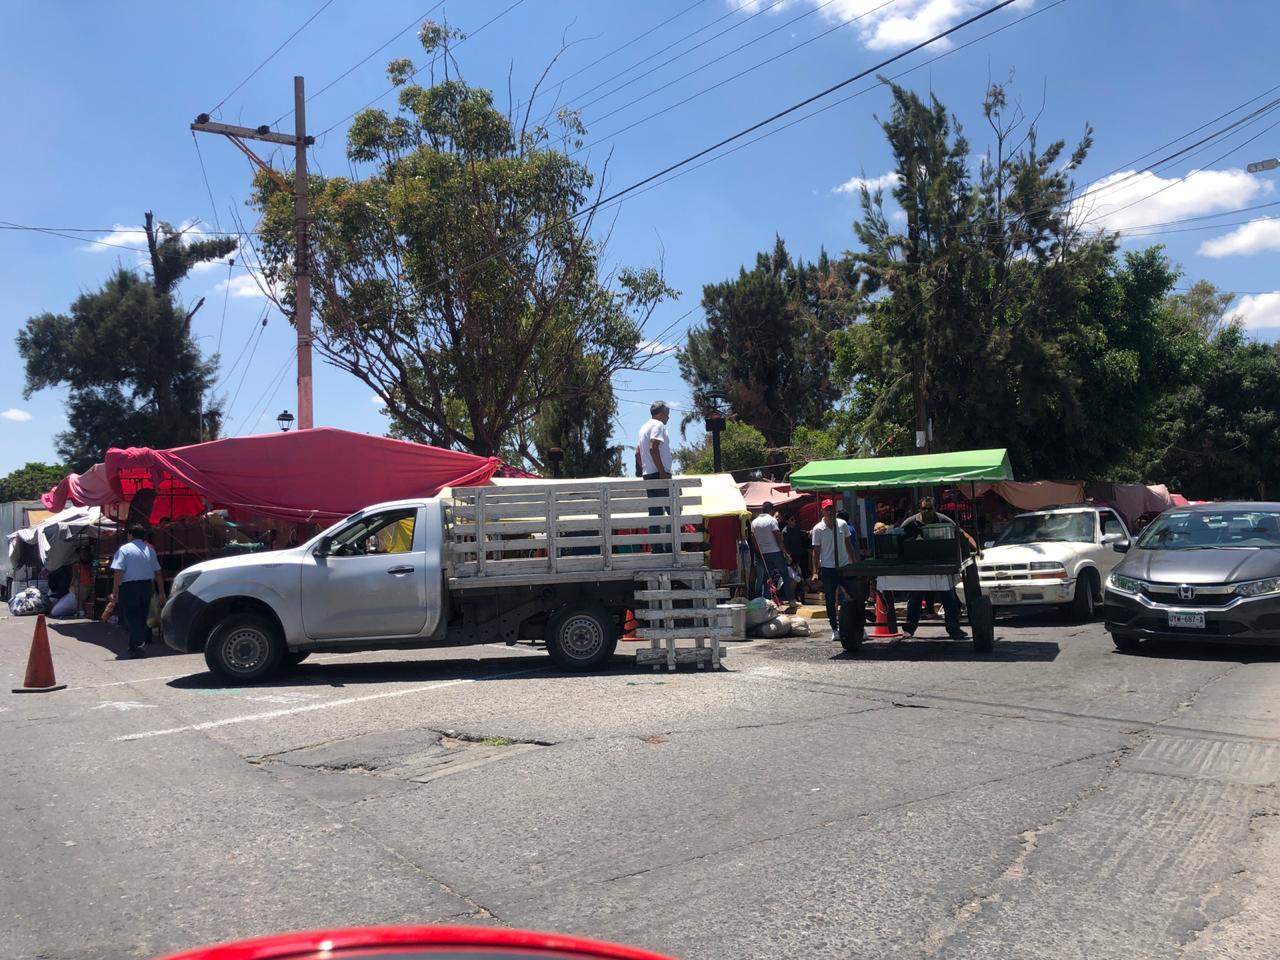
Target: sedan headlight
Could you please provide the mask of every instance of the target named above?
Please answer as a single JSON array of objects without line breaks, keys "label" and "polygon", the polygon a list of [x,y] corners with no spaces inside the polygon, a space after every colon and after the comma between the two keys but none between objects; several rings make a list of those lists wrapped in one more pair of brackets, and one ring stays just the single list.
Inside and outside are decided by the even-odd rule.
[{"label": "sedan headlight", "polygon": [[1257,597],[1276,594],[1280,594],[1280,578],[1271,578],[1238,584],[1235,588],[1235,594],[1245,597]]},{"label": "sedan headlight", "polygon": [[1121,593],[1136,595],[1140,593],[1145,584],[1139,580],[1113,572],[1108,575],[1106,582],[1106,587]]},{"label": "sedan headlight", "polygon": [[171,592],[171,596],[175,596],[191,587],[199,576],[201,572],[196,570],[188,570],[178,574],[173,583]]}]

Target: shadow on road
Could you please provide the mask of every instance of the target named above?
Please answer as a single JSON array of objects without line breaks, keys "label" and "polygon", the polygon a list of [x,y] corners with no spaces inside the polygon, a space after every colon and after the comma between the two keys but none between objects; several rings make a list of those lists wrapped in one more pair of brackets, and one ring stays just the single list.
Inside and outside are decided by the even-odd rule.
[{"label": "shadow on road", "polygon": [[1117,656],[1175,660],[1193,660],[1205,662],[1221,662],[1245,664],[1280,662],[1280,646],[1264,646],[1245,644],[1212,643],[1192,640],[1183,641],[1143,640],[1138,650],[1133,652],[1114,651]]},{"label": "shadow on road", "polygon": [[[51,632],[80,642],[91,643],[118,655],[123,654],[128,649],[128,632],[122,627],[90,620],[61,621],[47,620],[48,627]],[[145,649],[147,657],[186,656],[157,640],[148,644]]]},{"label": "shadow on road", "polygon": [[915,638],[883,641],[871,640],[865,641],[857,652],[849,653],[837,647],[837,653],[831,657],[831,661],[919,661],[930,660],[994,662],[1053,662],[1061,651],[1057,642],[1038,641],[1004,640],[999,633],[992,653],[979,653],[974,650],[971,641],[955,641],[944,639]]},{"label": "shadow on road", "polygon": [[[274,677],[251,685],[256,689],[287,688],[318,686],[335,688],[386,683],[419,683],[462,679],[480,682],[514,679],[545,679],[612,676],[627,679],[667,679],[667,673],[655,675],[651,667],[637,665],[633,657],[622,655],[616,656],[602,669],[594,671],[564,671],[557,668],[546,654],[539,652],[489,658],[376,661],[344,660],[340,662],[306,662],[284,670]],[[218,679],[211,672],[204,671],[168,681],[167,686],[177,689],[218,689],[237,686],[233,683]],[[681,675],[705,671],[684,670]]]}]

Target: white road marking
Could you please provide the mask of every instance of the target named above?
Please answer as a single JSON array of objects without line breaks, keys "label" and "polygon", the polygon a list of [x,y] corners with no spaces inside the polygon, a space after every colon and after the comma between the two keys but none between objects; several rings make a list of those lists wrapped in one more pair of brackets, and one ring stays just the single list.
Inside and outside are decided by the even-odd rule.
[{"label": "white road marking", "polygon": [[325,709],[357,703],[403,696],[457,685],[474,683],[478,680],[489,680],[509,678],[541,671],[535,669],[484,677],[455,679],[401,690],[383,692],[365,696],[351,697],[291,708],[234,717],[188,725],[113,737],[112,742],[132,741],[187,732],[201,731],[240,723],[274,719],[279,717]]},{"label": "white road marking", "polygon": [[158,677],[144,677],[132,680],[118,681],[98,684],[80,685],[75,685],[70,689],[77,690],[81,690],[98,689],[123,685],[130,685],[145,682],[149,682],[170,680],[185,677],[190,675],[190,673],[162,676]]},{"label": "white road marking", "polygon": [[97,710],[108,708],[113,708],[120,712],[124,712],[141,709],[155,708],[158,705],[133,701],[105,701],[90,709]]}]

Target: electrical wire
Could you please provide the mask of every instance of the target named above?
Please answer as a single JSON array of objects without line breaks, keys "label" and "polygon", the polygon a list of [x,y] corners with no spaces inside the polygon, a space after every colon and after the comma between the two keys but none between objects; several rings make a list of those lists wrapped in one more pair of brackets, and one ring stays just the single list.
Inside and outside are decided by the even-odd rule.
[{"label": "electrical wire", "polygon": [[207,113],[212,114],[218,110],[237,92],[277,55],[313,21],[332,4],[335,0],[325,0],[321,7],[314,13],[247,76],[242,80]]},{"label": "electrical wire", "polygon": [[217,211],[205,165],[203,159],[198,140],[195,135],[195,131],[191,131],[192,140],[196,151],[202,176],[211,206],[214,219],[215,226],[220,232],[221,228],[218,219]]},{"label": "electrical wire", "polygon": [[249,335],[232,365],[219,378],[209,392],[211,396],[217,392],[218,388],[224,385],[234,373],[253,340],[256,333],[260,335],[261,328],[265,327],[271,305],[267,305],[258,321],[255,325],[255,329],[250,331]]},{"label": "electrical wire", "polygon": [[[394,85],[342,119],[331,125],[316,135],[317,139],[323,137],[339,126],[349,121],[359,114],[397,89],[401,85]],[[517,0],[476,29],[462,38],[454,47],[460,46],[467,40],[477,35],[486,28],[525,2],[525,0]],[[432,61],[428,61],[410,72],[407,78],[412,78]]]},{"label": "electrical wire", "polygon": [[[422,24],[430,14],[443,5],[446,0],[439,0],[380,46],[337,77],[307,97],[304,102],[308,105],[316,98],[344,79],[410,30]],[[271,122],[271,126],[275,127],[282,121],[294,113],[294,108],[291,108]]]},{"label": "electrical wire", "polygon": [[250,409],[249,415],[241,424],[242,429],[253,430],[274,401],[283,383],[285,375],[297,354],[296,344],[286,357],[280,368],[269,380],[266,388]]},{"label": "electrical wire", "polygon": [[[878,6],[866,12],[839,22],[825,30],[810,37],[791,47],[696,92],[677,102],[637,120],[574,151],[571,156],[575,155],[618,136],[686,104],[706,94],[792,53],[892,4],[898,0],[886,0]],[[739,47],[637,98],[595,119],[588,126],[593,125],[685,79],[743,48]],[[755,39],[762,39],[770,34],[765,34]]]},{"label": "electrical wire", "polygon": [[265,316],[258,329],[256,338],[251,338],[252,345],[235,392],[230,403],[226,409],[224,416],[229,418],[251,366],[253,358],[267,326],[267,320]]},{"label": "electrical wire", "polygon": [[[597,65],[636,43],[706,2],[708,0],[695,0],[691,4],[654,26],[587,64],[560,80],[556,86],[559,87]],[[553,88],[547,88],[537,92],[527,101],[520,104],[521,108],[536,101],[549,92]],[[725,16],[730,16],[738,11],[730,10]],[[718,22],[723,16],[712,22]]]}]

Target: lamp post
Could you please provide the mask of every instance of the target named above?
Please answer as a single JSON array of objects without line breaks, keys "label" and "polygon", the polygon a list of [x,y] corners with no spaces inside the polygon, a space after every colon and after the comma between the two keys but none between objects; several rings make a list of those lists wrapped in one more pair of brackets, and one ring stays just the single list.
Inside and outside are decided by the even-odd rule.
[{"label": "lamp post", "polygon": [[287,410],[284,410],[277,416],[277,422],[282,432],[289,432],[295,420],[294,416]]},{"label": "lamp post", "polygon": [[727,397],[717,391],[706,394],[706,400],[712,406],[704,418],[707,430],[711,433],[713,450],[713,468],[716,473],[722,472],[721,435],[725,427],[725,418],[724,413],[720,408],[720,404],[727,401]]}]

